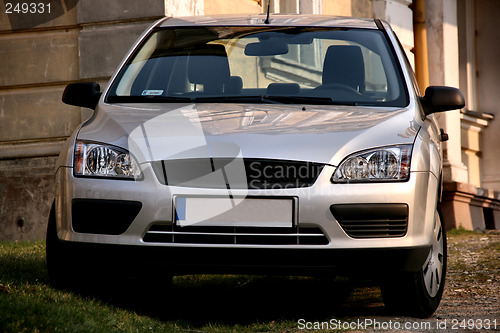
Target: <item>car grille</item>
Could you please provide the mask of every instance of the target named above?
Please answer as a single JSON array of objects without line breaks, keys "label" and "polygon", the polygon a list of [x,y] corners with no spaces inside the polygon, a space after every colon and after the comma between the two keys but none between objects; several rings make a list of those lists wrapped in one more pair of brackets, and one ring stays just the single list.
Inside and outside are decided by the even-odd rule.
[{"label": "car grille", "polygon": [[150,243],[211,244],[230,244],[253,245],[324,245],[328,244],[328,239],[319,227],[302,227],[284,228],[262,227],[196,227],[192,226],[188,227],[177,227],[172,225],[156,224],[151,226],[143,238],[143,242]]},{"label": "car grille", "polygon": [[[283,160],[263,159],[253,159],[249,158],[241,159],[217,158],[191,158],[189,159],[178,159],[153,162],[153,168],[160,182],[165,185],[200,188],[263,189],[282,189],[312,187],[325,165],[319,163]],[[224,178],[206,176],[220,170],[224,173]],[[240,172],[244,167],[245,173]]]},{"label": "car grille", "polygon": [[352,238],[383,238],[402,237],[406,235],[408,224],[408,206],[405,204],[337,204],[330,207],[332,213],[344,231]]}]

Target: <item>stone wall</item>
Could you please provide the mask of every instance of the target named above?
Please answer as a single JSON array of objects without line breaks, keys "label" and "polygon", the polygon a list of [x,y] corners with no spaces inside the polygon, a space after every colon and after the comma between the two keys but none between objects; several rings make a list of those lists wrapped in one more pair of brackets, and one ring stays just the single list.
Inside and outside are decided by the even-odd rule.
[{"label": "stone wall", "polygon": [[[96,0],[81,0],[72,7],[66,5],[62,15],[35,27],[23,26],[23,30],[15,30],[20,24],[5,14],[4,3],[0,4],[0,120],[0,240],[30,240],[44,238],[47,218],[53,198],[55,162],[61,146],[65,140],[90,112],[61,103],[61,94],[68,83],[84,80],[95,80],[105,84],[127,51],[142,32],[153,22],[166,14],[165,0],[149,0],[147,7],[141,1],[129,0],[100,1]],[[191,1],[195,4],[200,1]]]},{"label": "stone wall", "polygon": [[65,107],[59,100],[65,84],[79,79],[78,48],[78,28],[76,24],[76,8],[71,9],[51,23],[46,23],[36,29],[29,29],[13,32],[11,28],[16,28],[16,22],[9,20],[1,3],[0,7],[2,15],[0,22],[0,74],[0,120],[0,240],[25,240],[41,238],[44,234],[45,224],[53,194],[53,174],[56,156],[63,141],[80,122],[80,116],[77,108]]}]

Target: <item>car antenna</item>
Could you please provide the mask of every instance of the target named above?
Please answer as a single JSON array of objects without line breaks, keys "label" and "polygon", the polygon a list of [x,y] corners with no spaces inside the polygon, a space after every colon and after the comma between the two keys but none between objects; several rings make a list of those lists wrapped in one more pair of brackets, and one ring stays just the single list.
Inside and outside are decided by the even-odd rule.
[{"label": "car antenna", "polygon": [[270,6],[271,0],[268,0],[267,11],[267,16],[265,21],[263,22],[266,24],[270,24],[269,17],[270,19]]}]

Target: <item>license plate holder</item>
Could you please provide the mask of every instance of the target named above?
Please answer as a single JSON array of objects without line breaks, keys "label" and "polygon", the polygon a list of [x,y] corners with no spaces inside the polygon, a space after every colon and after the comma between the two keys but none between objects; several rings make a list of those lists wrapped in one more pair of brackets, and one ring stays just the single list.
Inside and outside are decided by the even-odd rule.
[{"label": "license plate holder", "polygon": [[274,197],[270,198],[254,197],[237,198],[221,197],[200,197],[176,196],[174,200],[174,220],[176,225],[182,227],[192,226],[239,227],[277,227],[290,228],[295,225],[296,213],[296,198],[292,197]]}]

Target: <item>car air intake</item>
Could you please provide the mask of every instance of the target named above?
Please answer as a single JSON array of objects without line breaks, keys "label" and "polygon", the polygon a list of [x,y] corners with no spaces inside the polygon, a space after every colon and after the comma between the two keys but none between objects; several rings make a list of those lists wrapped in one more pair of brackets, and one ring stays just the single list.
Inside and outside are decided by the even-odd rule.
[{"label": "car air intake", "polygon": [[402,237],[406,235],[408,224],[408,204],[387,203],[389,204],[336,204],[330,206],[331,212],[342,228],[351,238],[381,238]]},{"label": "car air intake", "polygon": [[142,207],[142,203],[137,201],[114,200],[96,199],[74,199],[72,202],[72,227],[75,232],[82,233],[86,233],[112,235],[119,235],[125,232],[138,214]]}]

